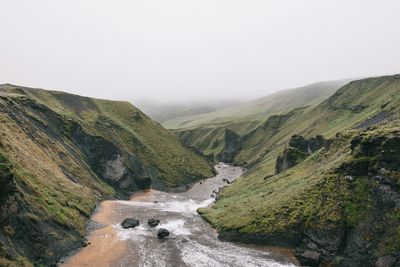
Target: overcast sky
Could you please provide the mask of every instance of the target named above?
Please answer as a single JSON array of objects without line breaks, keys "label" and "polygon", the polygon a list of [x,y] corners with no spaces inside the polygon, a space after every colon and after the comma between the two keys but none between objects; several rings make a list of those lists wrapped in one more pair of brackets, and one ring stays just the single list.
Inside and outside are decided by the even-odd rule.
[{"label": "overcast sky", "polygon": [[45,1],[39,0],[0,0],[0,83],[8,83],[59,90],[96,97],[116,99],[153,99],[158,101],[193,100],[222,97],[247,99],[265,95],[277,90],[294,87],[317,81],[400,73],[400,0],[243,0],[239,1],[229,0],[126,0]]}]

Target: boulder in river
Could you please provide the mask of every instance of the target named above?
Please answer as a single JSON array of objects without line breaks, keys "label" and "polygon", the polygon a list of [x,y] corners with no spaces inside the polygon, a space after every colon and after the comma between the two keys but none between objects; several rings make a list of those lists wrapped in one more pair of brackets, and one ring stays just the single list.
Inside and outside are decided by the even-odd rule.
[{"label": "boulder in river", "polygon": [[139,221],[135,219],[132,218],[128,218],[124,220],[121,224],[124,229],[133,228],[139,225]]},{"label": "boulder in river", "polygon": [[305,250],[304,252],[298,255],[296,255],[301,265],[313,267],[318,267],[320,263],[320,259],[321,255],[319,252],[309,250]]},{"label": "boulder in river", "polygon": [[161,228],[158,230],[158,235],[157,233],[158,238],[162,239],[168,237],[170,233],[167,229]]},{"label": "boulder in river", "polygon": [[148,225],[151,227],[156,227],[160,222],[160,220],[154,219],[149,219],[148,221]]}]

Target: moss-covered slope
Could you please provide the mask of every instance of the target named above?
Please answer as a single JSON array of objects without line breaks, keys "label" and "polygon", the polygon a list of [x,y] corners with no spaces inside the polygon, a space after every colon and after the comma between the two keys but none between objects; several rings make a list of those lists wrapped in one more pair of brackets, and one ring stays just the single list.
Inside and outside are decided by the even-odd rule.
[{"label": "moss-covered slope", "polygon": [[[241,136],[245,136],[271,116],[271,121],[268,123],[279,123],[280,119],[286,119],[287,113],[296,108],[302,109],[305,105],[311,106],[321,102],[333,94],[341,86],[348,82],[344,80],[342,81],[334,81],[315,83],[302,87],[278,92],[249,102],[238,106],[223,109],[209,113],[200,115],[184,117],[165,122],[163,125],[174,130],[182,141],[189,146],[194,148],[210,158],[214,158],[216,161],[221,160],[222,151],[225,145],[225,128],[233,131]],[[248,151],[250,154],[259,152],[264,153],[261,151]],[[249,148],[254,149],[258,149],[250,144]],[[242,158],[248,158],[247,154]],[[275,119],[279,120],[273,121]]]},{"label": "moss-covered slope", "polygon": [[85,229],[85,224],[96,203],[99,198],[124,196],[137,189],[152,187],[157,189],[168,190],[181,187],[200,178],[212,176],[213,170],[207,161],[182,145],[174,135],[153,121],[129,103],[94,99],[58,92],[27,88],[3,84],[0,88],[0,215],[0,265],[21,266],[35,263],[47,266],[53,264],[68,251],[81,245]]},{"label": "moss-covered slope", "polygon": [[[379,257],[387,257],[393,260],[400,256],[400,219],[399,215],[400,205],[399,177],[400,153],[400,75],[359,80],[352,82],[338,90],[334,95],[318,105],[295,110],[285,115],[271,117],[259,127],[244,138],[243,150],[236,155],[236,161],[249,167],[248,172],[220,193],[219,199],[212,208],[198,210],[201,214],[219,230],[221,238],[256,243],[273,244],[293,247],[297,249],[299,259],[317,255],[319,263],[328,263],[341,266],[373,266]],[[327,140],[323,148],[302,159],[294,166],[275,175],[276,160],[283,152],[291,137],[298,134],[311,138],[321,133]]]},{"label": "moss-covered slope", "polygon": [[163,125],[170,129],[190,129],[213,124],[221,124],[233,122],[262,121],[270,115],[289,111],[294,108],[301,107],[305,105],[311,105],[319,102],[330,96],[339,88],[350,81],[347,80],[339,80],[337,81],[330,81],[320,82],[293,89],[279,91],[270,95],[263,97],[235,106],[226,108],[203,114],[191,116],[183,116],[164,122]]}]

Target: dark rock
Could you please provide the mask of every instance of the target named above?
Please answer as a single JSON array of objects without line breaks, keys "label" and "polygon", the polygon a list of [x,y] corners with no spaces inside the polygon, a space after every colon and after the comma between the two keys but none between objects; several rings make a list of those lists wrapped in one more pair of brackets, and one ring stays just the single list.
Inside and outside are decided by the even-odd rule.
[{"label": "dark rock", "polygon": [[322,135],[318,135],[308,140],[302,136],[298,135],[293,135],[284,150],[282,156],[278,156],[275,166],[275,172],[278,173],[293,167],[301,162],[313,153],[323,147],[326,141]]},{"label": "dark rock", "polygon": [[310,250],[306,250],[302,253],[297,255],[296,256],[302,266],[318,267],[320,263],[320,259],[321,255],[319,252],[312,251]]},{"label": "dark rock", "polygon": [[224,182],[228,183],[226,184],[231,184],[231,183],[228,179],[224,178],[223,181]]},{"label": "dark rock", "polygon": [[353,157],[359,160],[366,159],[366,158],[371,160],[373,159],[378,162],[372,162],[369,167],[378,172],[382,168],[389,170],[396,171],[400,171],[400,164],[398,164],[398,160],[400,157],[400,136],[386,136],[378,135],[376,136],[360,136],[356,137],[351,140],[351,148]]},{"label": "dark rock", "polygon": [[158,231],[157,235],[159,239],[162,239],[168,237],[170,233],[167,229],[162,228],[161,227]]},{"label": "dark rock", "polygon": [[121,224],[124,229],[133,228],[139,225],[139,221],[135,219],[132,218],[128,218],[124,220]]},{"label": "dark rock", "polygon": [[150,187],[151,181],[149,175],[137,157],[132,154],[126,156],[120,148],[113,143],[100,136],[94,136],[86,132],[81,125],[73,121],[69,121],[70,125],[70,136],[74,145],[78,147],[85,157],[90,168],[105,181],[114,185],[119,189],[125,192],[129,192],[137,188],[146,189]]},{"label": "dark rock", "polygon": [[309,154],[310,152],[312,153],[318,150],[323,147],[326,141],[322,135],[316,135],[316,137],[311,138],[308,140],[308,144]]},{"label": "dark rock", "polygon": [[308,142],[303,136],[297,135],[293,135],[290,140],[289,143],[289,147],[291,147],[295,148],[301,152],[306,154],[307,152],[308,154]]},{"label": "dark rock", "polygon": [[225,133],[224,137],[225,141],[225,144],[223,149],[219,155],[217,155],[218,160],[222,162],[232,162],[236,153],[242,149],[243,143],[242,137],[233,131],[229,129],[225,129]]},{"label": "dark rock", "polygon": [[[374,116],[366,120],[354,127],[354,128],[359,129],[365,129],[369,127],[373,126],[379,123],[387,118],[391,115],[391,113],[387,111],[382,111],[380,112]],[[382,109],[386,107],[386,105],[390,102],[388,102],[381,106]]]},{"label": "dark rock", "polygon": [[391,267],[395,266],[396,260],[396,258],[389,256],[379,257],[375,264],[375,267]]},{"label": "dark rock", "polygon": [[149,219],[148,221],[148,225],[151,227],[156,227],[160,222],[160,220],[154,219]]}]

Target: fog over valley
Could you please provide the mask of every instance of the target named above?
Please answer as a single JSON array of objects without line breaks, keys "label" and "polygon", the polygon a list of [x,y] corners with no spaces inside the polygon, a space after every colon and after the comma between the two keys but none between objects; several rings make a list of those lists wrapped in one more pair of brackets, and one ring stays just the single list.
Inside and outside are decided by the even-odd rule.
[{"label": "fog over valley", "polygon": [[7,83],[58,90],[94,97],[130,100],[134,102],[153,101],[166,103],[179,103],[189,101],[208,101],[212,99],[248,100],[267,95],[274,91],[302,86],[319,81],[399,73],[400,51],[398,47],[400,36],[396,31],[400,26],[399,12],[400,2],[396,0],[375,1],[371,0],[307,1],[268,1],[258,0],[249,2],[221,0],[189,1],[180,0],[164,1],[160,0],[144,1],[60,1],[40,0],[36,1],[12,1],[3,4],[0,10],[0,62],[0,83]]}]

